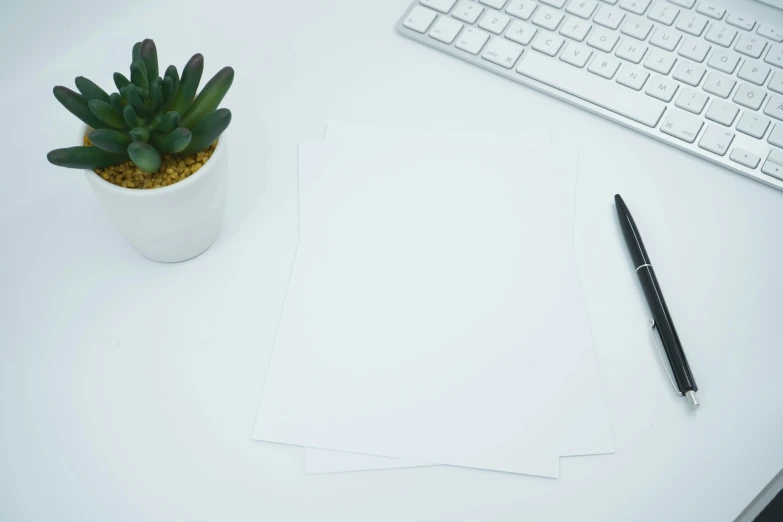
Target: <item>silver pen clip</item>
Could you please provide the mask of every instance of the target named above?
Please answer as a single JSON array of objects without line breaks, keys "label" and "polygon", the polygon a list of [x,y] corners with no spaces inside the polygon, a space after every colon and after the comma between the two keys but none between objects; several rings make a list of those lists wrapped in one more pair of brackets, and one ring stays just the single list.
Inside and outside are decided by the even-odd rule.
[{"label": "silver pen clip", "polygon": [[[669,364],[665,362],[658,342],[657,337],[660,337],[660,333],[654,320],[652,318],[650,321],[652,338],[657,352],[662,365],[677,395],[681,396],[683,395],[679,390],[676,385],[673,374],[670,369]],[[658,335],[656,337],[656,331],[658,331]]]}]

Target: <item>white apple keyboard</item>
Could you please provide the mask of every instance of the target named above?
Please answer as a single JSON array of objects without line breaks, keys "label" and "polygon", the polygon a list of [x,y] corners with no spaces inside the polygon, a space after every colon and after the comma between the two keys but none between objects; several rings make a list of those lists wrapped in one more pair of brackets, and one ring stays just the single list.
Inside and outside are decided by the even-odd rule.
[{"label": "white apple keyboard", "polygon": [[593,112],[768,185],[783,189],[783,28],[727,10],[715,4],[694,0],[457,0],[415,0],[400,19],[397,28],[403,35]]}]

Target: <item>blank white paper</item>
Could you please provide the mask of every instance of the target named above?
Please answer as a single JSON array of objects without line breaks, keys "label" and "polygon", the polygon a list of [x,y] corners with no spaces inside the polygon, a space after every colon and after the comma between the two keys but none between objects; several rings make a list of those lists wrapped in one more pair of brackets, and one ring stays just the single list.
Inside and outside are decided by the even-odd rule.
[{"label": "blank white paper", "polygon": [[[289,320],[289,316],[297,314],[286,305],[283,310],[273,355],[253,434],[253,439],[299,445],[303,444],[298,437],[302,430],[302,378],[304,369],[303,348],[295,328],[296,320]],[[318,473],[411,467],[427,464],[396,459],[313,448],[306,448],[306,472]],[[321,142],[309,142],[299,145],[299,156],[300,209],[315,197],[312,189],[312,177],[320,175]],[[549,135],[545,132],[532,132],[501,135],[474,136],[469,139],[477,141],[482,140],[520,146],[528,144],[543,145],[549,143]],[[290,285],[298,285],[295,266]]]},{"label": "blank white paper", "polygon": [[[555,476],[543,458],[529,455],[533,449],[561,447],[561,454],[577,454],[581,442],[591,453],[602,452],[595,443],[584,445],[590,437],[572,437],[558,422],[575,419],[595,427],[606,421],[596,367],[593,387],[578,387],[596,366],[571,249],[575,155],[566,150],[527,149],[522,153],[501,147],[470,148],[452,141],[388,131],[383,142],[364,129],[330,125],[322,175],[316,190],[325,204],[314,210],[312,241],[303,234],[297,264],[305,282],[300,288],[308,372],[308,424],[305,443],[310,446],[458,465]],[[612,451],[607,422],[598,439]],[[576,412],[583,402],[598,404],[597,408]],[[336,131],[351,139],[329,141]],[[579,396],[565,401],[566,390]],[[567,441],[580,439],[572,448]]]}]

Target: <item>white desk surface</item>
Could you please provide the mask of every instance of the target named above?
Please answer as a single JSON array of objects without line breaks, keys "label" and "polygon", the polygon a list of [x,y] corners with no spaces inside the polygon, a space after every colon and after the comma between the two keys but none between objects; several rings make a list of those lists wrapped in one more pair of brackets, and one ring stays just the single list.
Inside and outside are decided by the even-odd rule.
[{"label": "white desk surface", "polygon": [[[0,92],[5,187],[0,197],[0,520],[9,521],[401,521],[536,521],[731,522],[783,467],[783,392],[780,320],[783,309],[782,247],[783,194],[689,157],[615,125],[405,39],[392,30],[409,0],[319,2],[219,1],[104,3],[99,6],[52,1],[7,3],[0,10],[3,83]],[[445,467],[318,476],[303,474],[301,448],[252,442],[250,436],[272,349],[297,237],[296,143],[320,138],[328,120],[453,132],[511,132],[538,127],[560,133],[560,142],[610,143],[639,158],[640,180],[662,169],[681,169],[684,176],[703,177],[702,190],[715,195],[694,214],[743,216],[729,236],[737,248],[723,247],[730,259],[705,259],[705,271],[689,265],[696,287],[714,276],[714,294],[704,295],[688,318],[717,356],[694,367],[706,407],[720,410],[714,431],[697,436],[699,416],[689,416],[668,393],[654,355],[630,345],[621,355],[598,351],[618,453],[609,457],[563,459],[559,480]],[[166,265],[145,261],[127,246],[106,219],[81,172],[56,168],[45,162],[46,151],[73,143],[79,123],[54,100],[50,88],[84,74],[108,89],[114,70],[127,71],[132,43],[144,37],[155,38],[163,64],[181,67],[194,51],[206,55],[206,78],[228,63],[237,69],[235,84],[223,105],[232,109],[229,198],[223,234],[203,256],[184,264]],[[671,239],[685,245],[691,239],[679,226],[671,226]],[[716,373],[733,376],[730,393],[711,379]],[[687,302],[686,289],[671,289],[670,301]],[[721,231],[707,230],[714,241]]]}]

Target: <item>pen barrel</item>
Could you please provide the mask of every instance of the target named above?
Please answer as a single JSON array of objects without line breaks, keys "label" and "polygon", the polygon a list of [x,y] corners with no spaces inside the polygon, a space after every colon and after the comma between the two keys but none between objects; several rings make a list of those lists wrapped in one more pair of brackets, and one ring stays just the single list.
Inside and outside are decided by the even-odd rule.
[{"label": "pen barrel", "polygon": [[662,340],[663,346],[673,373],[676,384],[680,392],[684,394],[688,391],[698,391],[697,386],[677,333],[655,273],[652,266],[640,266],[637,271],[638,276],[646,298]]}]

